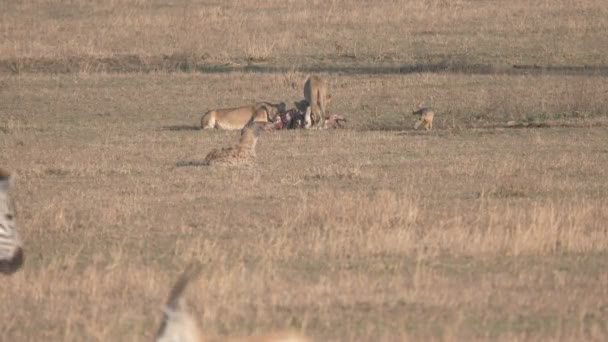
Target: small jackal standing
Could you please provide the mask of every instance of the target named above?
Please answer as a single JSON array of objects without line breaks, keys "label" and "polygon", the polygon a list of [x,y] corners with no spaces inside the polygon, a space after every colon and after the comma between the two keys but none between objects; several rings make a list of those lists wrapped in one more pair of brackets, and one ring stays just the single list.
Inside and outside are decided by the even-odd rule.
[{"label": "small jackal standing", "polygon": [[413,115],[418,116],[418,120],[416,122],[414,126],[414,130],[419,128],[420,124],[424,124],[424,128],[428,131],[428,130],[432,129],[434,114],[434,113],[433,109],[429,108],[423,108],[422,106],[422,102],[420,102],[417,106],[417,110],[413,110]]}]

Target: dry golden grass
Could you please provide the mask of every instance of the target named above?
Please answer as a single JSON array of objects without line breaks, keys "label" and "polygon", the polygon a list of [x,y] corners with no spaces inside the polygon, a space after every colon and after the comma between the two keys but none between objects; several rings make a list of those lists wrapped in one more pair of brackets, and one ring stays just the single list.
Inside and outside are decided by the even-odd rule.
[{"label": "dry golden grass", "polygon": [[[264,94],[272,100],[299,93],[281,87],[283,75],[267,76],[256,74],[205,75],[161,74],[142,75],[7,76],[3,81],[0,143],[2,147],[1,164],[16,171],[19,220],[28,255],[25,269],[3,283],[0,300],[13,310],[0,312],[0,321],[6,337],[21,340],[149,340],[155,330],[165,295],[176,274],[193,258],[205,262],[203,279],[190,291],[190,301],[205,332],[216,337],[289,329],[300,330],[320,340],[425,339],[558,339],[575,340],[606,337],[606,254],[608,244],[606,200],[608,196],[605,113],[581,118],[554,118],[538,128],[508,128],[498,109],[483,120],[467,118],[466,113],[492,107],[501,90],[512,91],[522,115],[540,108],[536,98],[516,95],[552,88],[545,105],[560,112],[577,93],[602,90],[600,79],[567,78],[583,86],[575,88],[558,77],[423,75],[404,77],[336,77],[334,110],[346,113],[355,130],[270,132],[259,138],[256,167],[219,171],[197,165],[210,149],[232,143],[239,133],[196,130],[198,117],[207,108],[244,102]],[[409,105],[421,88],[453,95],[438,102],[437,126],[431,133],[413,132]],[[495,93],[470,102],[448,86],[457,83],[461,94],[474,94],[476,90]],[[364,105],[379,109],[376,116],[358,108]],[[605,100],[589,101],[590,113]],[[394,130],[368,131],[367,126]],[[401,109],[411,121],[402,121]]]},{"label": "dry golden grass", "polygon": [[[189,290],[188,299],[206,334],[215,339],[287,329],[304,332],[318,340],[605,340],[608,336],[608,230],[608,147],[608,88],[604,71],[587,73],[558,68],[550,72],[494,73],[492,68],[476,68],[477,63],[492,65],[532,64],[564,66],[606,65],[608,13],[603,1],[508,1],[378,1],[373,5],[355,1],[231,1],[198,3],[124,0],[100,2],[78,0],[66,2],[28,1],[0,2],[0,166],[15,172],[17,217],[26,251],[25,269],[2,280],[0,322],[3,339],[21,341],[150,341],[157,328],[165,296],[177,274],[194,258],[203,261],[203,276]],[[264,133],[257,144],[255,167],[217,170],[200,165],[209,150],[234,143],[239,132],[198,131],[200,117],[206,110],[262,101],[300,101],[307,70],[316,68],[332,83],[330,112],[346,115],[348,129],[325,131],[280,131]],[[372,74],[383,66],[462,65],[461,73],[387,73]],[[432,132],[412,131],[414,106],[422,100],[436,111]],[[219,66],[240,68],[248,64],[282,67],[282,72],[205,73]],[[166,73],[175,70],[203,70],[199,73]],[[157,70],[149,73],[125,73],[120,71]]]},{"label": "dry golden grass", "polygon": [[[0,59],[12,62],[0,64],[15,71],[34,69],[95,71],[120,68],[144,68],[151,63],[170,69],[176,67],[188,69],[194,64],[225,64],[238,65],[269,61],[274,65],[331,67],[429,64],[474,65],[479,63],[497,65],[525,64],[554,65],[608,65],[608,60],[603,48],[608,45],[608,10],[603,0],[570,0],[536,1],[516,0],[498,4],[494,1],[476,0],[441,1],[437,0],[408,1],[384,0],[372,4],[354,0],[310,1],[263,0],[252,2],[234,0],[228,1],[152,1],[130,0],[98,1],[78,0],[63,2],[44,0],[16,1],[0,3],[2,39],[0,43]],[[181,55],[179,62],[155,57]],[[117,60],[102,62],[94,58],[121,57]],[[40,64],[29,60],[45,58]]]}]

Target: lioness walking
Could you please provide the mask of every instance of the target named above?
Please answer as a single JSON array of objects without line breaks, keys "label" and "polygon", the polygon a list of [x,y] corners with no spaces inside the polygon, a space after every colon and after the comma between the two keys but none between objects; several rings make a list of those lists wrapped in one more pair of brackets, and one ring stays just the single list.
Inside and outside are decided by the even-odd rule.
[{"label": "lioness walking", "polygon": [[[178,279],[170,292],[168,300],[165,306],[162,321],[156,336],[155,342],[201,342],[205,341],[196,321],[188,311],[184,300],[183,295],[188,284],[199,276],[201,271],[200,264],[193,263],[181,275]],[[234,341],[251,342],[305,342],[309,340],[304,337],[294,333],[288,332],[282,332],[269,335],[261,336],[244,337],[232,340]]]},{"label": "lioness walking", "polygon": [[304,95],[307,106],[305,117],[305,127],[308,128],[314,127],[321,128],[325,128],[325,119],[327,115],[327,107],[331,99],[331,94],[329,94],[329,82],[319,76],[313,75],[306,80],[304,87]]},{"label": "lioness walking", "polygon": [[263,132],[264,123],[251,121],[247,126],[242,129],[240,138],[238,144],[232,147],[211,150],[205,158],[204,164],[209,165],[235,166],[250,165],[255,161],[255,148],[258,138]]},{"label": "lioness walking", "polygon": [[233,130],[242,129],[249,121],[262,122],[272,122],[277,115],[285,111],[286,106],[283,102],[276,104],[265,102],[259,102],[251,105],[240,107],[211,110],[205,113],[201,119],[201,129],[209,129],[213,128],[227,130]]}]

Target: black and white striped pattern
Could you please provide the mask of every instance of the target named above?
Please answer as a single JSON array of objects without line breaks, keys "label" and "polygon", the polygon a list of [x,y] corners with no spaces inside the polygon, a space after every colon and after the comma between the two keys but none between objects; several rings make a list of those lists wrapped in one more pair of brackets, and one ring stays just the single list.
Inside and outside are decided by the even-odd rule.
[{"label": "black and white striped pattern", "polygon": [[17,230],[14,206],[10,194],[13,180],[8,173],[0,168],[0,273],[5,274],[11,274],[18,270],[23,264],[24,257],[21,240]]}]

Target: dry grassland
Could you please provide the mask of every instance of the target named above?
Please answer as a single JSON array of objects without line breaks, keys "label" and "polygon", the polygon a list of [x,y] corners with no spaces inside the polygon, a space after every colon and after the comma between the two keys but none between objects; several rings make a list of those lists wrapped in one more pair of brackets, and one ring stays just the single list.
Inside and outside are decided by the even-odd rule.
[{"label": "dry grassland", "polygon": [[[605,340],[608,336],[608,85],[603,72],[485,73],[476,64],[605,65],[608,17],[603,1],[500,1],[380,1],[374,6],[358,1],[239,1],[161,4],[153,1],[75,1],[58,4],[53,1],[3,2],[0,6],[0,120],[0,166],[16,171],[18,221],[26,250],[25,269],[2,280],[0,322],[3,341],[150,341],[161,316],[161,308],[172,282],[192,258],[204,263],[203,276],[188,290],[188,299],[204,330],[212,338],[282,329],[300,330],[320,341],[479,340]],[[199,165],[211,149],[236,143],[238,132],[199,131],[197,125],[205,110],[260,100],[293,102],[300,99],[307,65],[326,70],[333,87],[331,110],[349,118],[348,129],[327,131],[281,131],[265,133],[258,141],[256,166],[241,168],[214,168]],[[162,54],[194,56],[193,70],[207,66],[257,64],[284,66],[292,71],[211,73],[174,71],[173,67],[145,73],[131,73],[123,58],[162,58]],[[356,73],[368,66],[435,64],[463,63],[461,72],[433,72],[402,75]],[[413,131],[413,106],[422,98],[437,111],[432,132]],[[69,65],[71,57],[78,68],[53,73]],[[353,73],[336,73],[333,68],[350,67]]]},{"label": "dry grassland", "polygon": [[358,68],[369,67],[377,71],[388,66],[442,66],[469,69],[481,64],[501,67],[505,65],[604,66],[603,73],[607,73],[608,56],[604,48],[608,43],[608,8],[603,0],[565,0],[539,1],[515,0],[504,3],[488,0],[427,0],[411,1],[383,0],[371,2],[350,0],[313,1],[277,0],[245,1],[241,0],[211,1],[110,0],[106,1],[75,0],[60,2],[53,0],[26,0],[0,2],[0,61],[0,70],[61,72],[78,70],[86,72],[131,70],[211,68],[269,64],[286,68]]}]

